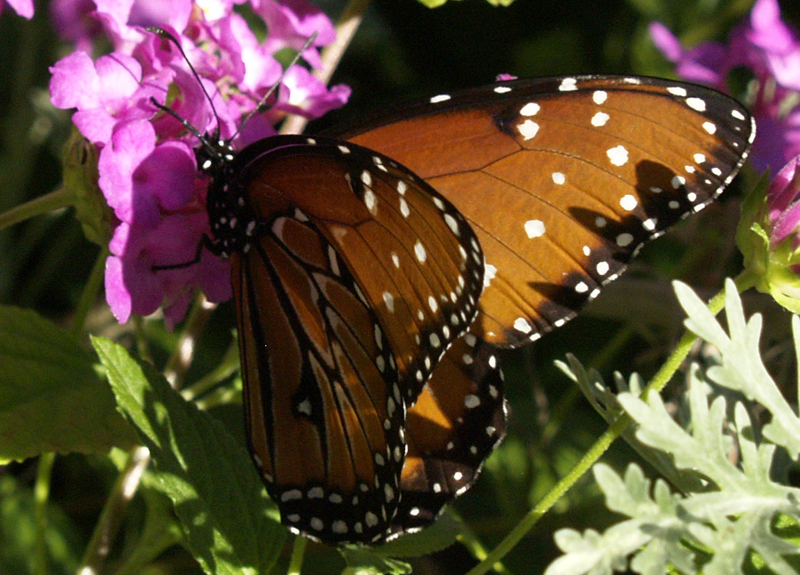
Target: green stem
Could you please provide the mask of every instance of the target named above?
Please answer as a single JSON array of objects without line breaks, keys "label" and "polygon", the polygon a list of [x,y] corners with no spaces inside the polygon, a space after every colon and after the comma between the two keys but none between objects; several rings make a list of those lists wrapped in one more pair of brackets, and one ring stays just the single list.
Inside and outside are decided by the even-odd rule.
[{"label": "green stem", "polygon": [[96,300],[104,279],[105,267],[106,260],[109,254],[107,245],[100,252],[93,267],[82,293],[73,317],[70,333],[77,339],[83,331],[89,311]]},{"label": "green stem", "polygon": [[125,467],[117,478],[105,504],[81,563],[76,573],[80,575],[86,573],[100,573],[106,558],[110,551],[112,543],[121,525],[128,505],[137,491],[142,475],[150,460],[149,450],[142,446],[135,446],[129,453],[129,458]]},{"label": "green stem", "polygon": [[[337,22],[336,27],[337,36],[335,41],[323,50],[321,56],[321,69],[314,73],[325,85],[329,82],[343,55],[349,46],[363,18],[364,13],[372,0],[349,0]],[[280,129],[280,134],[302,134],[309,120],[296,114],[287,117]]]},{"label": "green stem", "polygon": [[[239,395],[230,385],[223,389],[216,389],[219,383],[234,374],[239,368],[239,351],[235,341],[233,341],[216,368],[180,391],[186,401],[195,401],[201,409],[206,410],[213,405],[231,403],[232,396]],[[202,400],[197,399],[202,396]]]},{"label": "green stem", "polygon": [[216,305],[209,302],[201,292],[194,299],[192,307],[182,330],[176,346],[164,369],[164,374],[174,389],[179,390],[183,387],[183,379],[195,356],[197,340],[202,333]]},{"label": "green stem", "polygon": [[36,216],[73,205],[74,196],[63,187],[55,191],[18,206],[4,213],[0,214],[0,230],[1,230]]},{"label": "green stem", "polygon": [[[626,414],[622,414],[596,442],[570,472],[559,481],[551,490],[514,528],[480,564],[468,572],[467,575],[481,575],[492,569],[494,565],[502,560],[527,534],[547,511],[576,484],[579,479],[595,464],[633,420]],[[658,393],[672,378],[688,355],[693,345],[698,338],[695,334],[687,331],[681,338],[671,355],[653,377],[642,394],[643,398],[652,391]],[[707,306],[715,315],[724,307],[725,295],[724,290],[714,296]],[[754,280],[744,273],[736,278],[737,288],[741,291],[749,288]]]},{"label": "green stem", "polygon": [[295,536],[294,538],[291,558],[289,567],[287,571],[287,575],[300,575],[304,558],[304,554],[307,544],[307,538],[300,536]]},{"label": "green stem", "polygon": [[[537,451],[548,445],[562,427],[563,422],[569,417],[574,404],[581,395],[580,387],[576,386],[571,386],[559,403],[552,409],[550,418],[543,428],[539,439],[534,446],[533,451]],[[592,360],[591,364],[595,369],[602,370],[625,346],[631,339],[635,331],[629,327],[624,327],[617,332]]]},{"label": "green stem", "polygon": [[[472,530],[465,527],[461,529],[458,537],[461,543],[465,546],[475,559],[479,561],[484,561],[488,556],[488,552],[480,539],[475,534]],[[492,567],[494,571],[500,575],[511,575],[511,572],[501,563],[495,563]]]},{"label": "green stem", "polygon": [[49,499],[51,474],[55,457],[55,453],[42,453],[39,458],[36,481],[34,491],[35,541],[35,549],[32,561],[32,574],[37,575],[47,575],[49,569],[48,564],[47,535],[47,508]]}]

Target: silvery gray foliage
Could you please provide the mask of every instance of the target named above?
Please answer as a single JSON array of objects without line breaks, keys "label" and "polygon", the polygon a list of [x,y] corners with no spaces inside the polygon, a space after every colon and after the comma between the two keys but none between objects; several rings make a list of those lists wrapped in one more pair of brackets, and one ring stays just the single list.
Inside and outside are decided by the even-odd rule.
[{"label": "silvery gray foliage", "polygon": [[[603,532],[562,529],[555,534],[556,543],[564,553],[549,566],[545,575],[603,575],[627,569],[643,575],[662,575],[670,566],[684,574],[729,575],[742,573],[752,552],[760,556],[768,570],[781,575],[796,574],[797,557],[792,566],[788,559],[800,552],[800,547],[781,537],[775,526],[777,520],[796,525],[800,522],[800,490],[773,481],[776,450],[782,446],[795,460],[800,452],[800,420],[796,410],[786,402],[763,364],[758,347],[762,324],[759,314],[746,321],[736,288],[731,280],[726,285],[727,332],[688,286],[675,282],[676,293],[688,317],[686,326],[720,351],[720,363],[703,374],[695,365],[689,371],[687,397],[689,419],[685,427],[675,422],[658,394],[652,393],[644,400],[629,392],[620,393],[612,402],[596,374],[587,374],[570,359],[570,372],[585,387],[591,388],[609,412],[621,407],[635,422],[635,441],[660,455],[659,463],[669,462],[674,467],[669,476],[694,476],[703,489],[674,493],[665,480],[649,481],[637,464],[630,464],[622,477],[604,463],[594,466],[594,475],[606,498],[606,506],[626,518]],[[756,433],[745,405],[737,401],[729,412],[725,397],[708,393],[715,385],[738,392],[770,412],[771,421]],[[793,317],[795,349],[800,357],[800,319]],[[731,458],[731,442],[738,449],[739,458]],[[733,412],[733,422],[726,421],[726,413]],[[695,549],[704,549],[702,558]]]}]

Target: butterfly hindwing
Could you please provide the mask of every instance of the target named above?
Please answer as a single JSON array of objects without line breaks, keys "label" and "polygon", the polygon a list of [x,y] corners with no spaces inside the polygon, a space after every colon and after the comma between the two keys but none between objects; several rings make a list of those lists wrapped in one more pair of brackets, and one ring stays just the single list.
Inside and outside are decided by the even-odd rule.
[{"label": "butterfly hindwing", "polygon": [[422,528],[435,520],[445,504],[468,489],[476,479],[485,460],[505,435],[506,408],[503,390],[503,379],[495,349],[468,332],[451,346],[408,415],[406,437],[409,448],[401,476],[401,499],[394,528],[398,532],[407,532]]}]

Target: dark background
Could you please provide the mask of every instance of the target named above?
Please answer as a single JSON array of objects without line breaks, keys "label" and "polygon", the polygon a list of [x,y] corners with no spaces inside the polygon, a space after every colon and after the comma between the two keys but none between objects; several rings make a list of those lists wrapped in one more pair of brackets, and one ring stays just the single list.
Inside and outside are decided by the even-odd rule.
[{"label": "dark background", "polygon": [[[375,0],[333,80],[353,87],[350,105],[311,125],[309,132],[379,109],[386,104],[492,82],[499,72],[523,76],[589,73],[619,73],[670,76],[672,68],[649,41],[647,23],[660,19],[690,44],[706,39],[724,40],[729,29],[750,9],[750,0],[725,2],[659,0],[559,1],[518,0],[509,7],[493,7],[481,0],[453,1],[434,11],[411,0]],[[683,278],[707,296],[719,290],[726,275],[736,275],[740,265],[733,240],[742,178],[720,201],[646,248],[625,278],[615,283],[580,317],[532,347],[503,355],[511,414],[508,439],[490,461],[480,481],[455,507],[477,536],[491,549],[577,460],[606,427],[567,378],[553,367],[553,361],[573,352],[586,364],[597,366],[609,382],[612,371],[654,373],[679,336],[681,315],[671,295],[670,279]],[[69,113],[51,108],[47,93],[48,67],[72,49],[58,42],[48,22],[46,2],[37,2],[37,15],[29,23],[5,8],[0,26],[0,212],[58,188],[60,184],[60,149],[69,131]],[[0,232],[0,302],[34,309],[59,323],[68,323],[99,249],[85,239],[70,210],[62,210]],[[511,573],[539,573],[556,555],[552,532],[561,527],[601,529],[613,519],[605,509],[596,488],[588,477],[547,515],[506,560]],[[62,457],[56,461],[53,500],[60,507],[78,557],[85,546],[114,472],[98,458]],[[223,305],[211,318],[190,376],[199,376],[214,368],[229,344],[234,323],[229,305]],[[463,573],[473,561],[458,545],[436,556],[415,560],[415,573]],[[304,573],[335,573],[341,569],[339,556],[324,546],[310,545]],[[91,332],[129,338],[131,326],[117,326],[101,300],[90,317]],[[158,558],[162,573],[199,573],[189,557],[177,550]],[[155,362],[165,358],[174,339],[157,320],[145,323],[144,330],[156,344]],[[20,488],[29,489],[35,474],[35,461],[0,468],[18,479]],[[616,446],[605,460],[620,469],[635,456],[623,446]],[[800,25],[800,6],[783,2],[784,20]],[[121,537],[135,538],[141,517],[135,508]],[[333,19],[343,9],[341,0],[320,0],[319,4]],[[762,307],[759,298],[750,298],[752,307]],[[785,315],[777,314],[773,321],[786,323]]]}]

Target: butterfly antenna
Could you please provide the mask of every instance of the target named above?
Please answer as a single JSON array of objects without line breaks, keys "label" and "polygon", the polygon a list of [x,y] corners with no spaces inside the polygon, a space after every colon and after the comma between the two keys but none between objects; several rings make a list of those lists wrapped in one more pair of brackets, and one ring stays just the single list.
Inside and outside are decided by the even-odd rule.
[{"label": "butterfly antenna", "polygon": [[299,51],[295,55],[283,71],[278,79],[261,99],[256,107],[244,117],[238,129],[230,139],[232,140],[240,133],[242,129],[253,116],[262,111],[268,99],[275,93],[290,69],[301,59],[303,54],[313,43],[317,37],[318,33],[314,32],[307,40]]},{"label": "butterfly antenna", "polygon": [[[171,42],[176,46],[202,90],[212,110],[216,123],[214,140],[219,140],[221,122],[211,97],[204,85],[199,75],[191,63],[177,38],[166,30],[156,27],[146,27],[147,30],[156,34],[162,38]],[[201,134],[198,130],[187,121],[172,110],[156,102],[151,98],[158,108],[168,113],[175,118],[194,135],[199,138],[204,147],[213,150],[213,146],[208,142],[206,136]]]},{"label": "butterfly antenna", "polygon": [[[288,72],[301,59],[303,54],[313,43],[319,34],[314,32],[295,55],[283,71],[278,79],[260,100],[255,108],[244,117],[235,133],[229,138],[229,142],[236,138],[249,120],[257,113],[262,111],[268,99],[275,93]],[[189,68],[200,86],[212,110],[216,121],[215,142],[219,139],[219,135],[221,122],[211,97],[205,87],[199,75],[191,63],[177,38],[166,30],[156,27],[146,27],[147,30],[174,44],[180,52]],[[173,110],[161,104],[151,97],[151,102],[159,109],[169,114],[177,120],[191,133],[199,139],[201,143],[210,153],[214,154],[216,149],[206,136]]]}]

